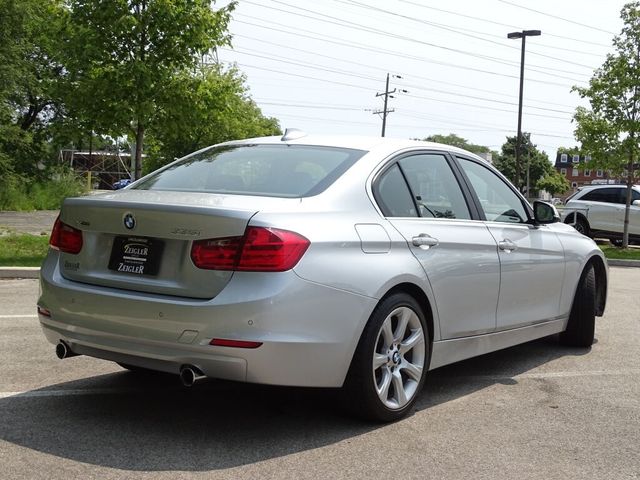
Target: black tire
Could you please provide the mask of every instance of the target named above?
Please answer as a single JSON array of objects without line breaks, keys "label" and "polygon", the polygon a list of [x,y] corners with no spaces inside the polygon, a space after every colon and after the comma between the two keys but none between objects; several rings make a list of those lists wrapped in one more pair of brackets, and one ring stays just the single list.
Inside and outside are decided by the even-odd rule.
[{"label": "black tire", "polygon": [[583,272],[577,288],[566,330],[560,334],[560,341],[563,345],[575,347],[590,347],[594,341],[595,324],[596,292],[595,274],[593,266],[589,265]]},{"label": "black tire", "polygon": [[[389,422],[402,418],[411,410],[423,386],[430,358],[430,335],[423,311],[415,299],[406,293],[396,293],[381,301],[372,314],[363,332],[353,358],[343,391],[348,408],[356,415],[369,420]],[[374,359],[387,358],[384,364],[375,366]],[[379,395],[376,388],[379,384],[387,387]],[[402,327],[402,319],[407,316],[406,327]],[[393,342],[386,340],[390,330]],[[388,320],[389,330],[383,328]]]},{"label": "black tire", "polygon": [[566,223],[572,224],[577,231],[582,234],[588,237],[591,236],[590,232],[590,228],[587,220],[580,216],[577,216],[577,220],[576,218],[575,223],[573,225],[574,219],[574,214],[567,219]]}]

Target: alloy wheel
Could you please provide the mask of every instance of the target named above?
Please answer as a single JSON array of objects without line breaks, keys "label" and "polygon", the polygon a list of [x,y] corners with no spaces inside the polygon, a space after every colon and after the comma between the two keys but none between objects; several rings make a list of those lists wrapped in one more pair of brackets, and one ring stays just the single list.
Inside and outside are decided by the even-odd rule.
[{"label": "alloy wheel", "polygon": [[393,310],[386,318],[382,324],[378,333],[373,355],[372,370],[375,388],[379,398],[386,407],[393,410],[402,408],[410,402],[416,394],[422,377],[426,359],[425,334],[418,316],[411,308],[403,306]]}]

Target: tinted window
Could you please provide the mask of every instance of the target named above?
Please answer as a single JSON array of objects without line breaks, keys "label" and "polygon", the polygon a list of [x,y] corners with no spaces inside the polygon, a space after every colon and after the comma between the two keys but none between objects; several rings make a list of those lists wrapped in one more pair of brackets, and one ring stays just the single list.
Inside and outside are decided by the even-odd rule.
[{"label": "tinted window", "polygon": [[623,191],[623,189],[617,188],[600,188],[588,192],[577,200],[592,201],[608,203],[626,203]]},{"label": "tinted window", "polygon": [[317,194],[323,191],[360,158],[367,152],[358,150],[327,147],[292,145],[245,145],[247,146],[215,147],[177,162],[165,169],[159,171],[134,188],[139,189],[221,193],[283,197],[303,197]]},{"label": "tinted window", "polygon": [[445,156],[436,154],[419,154],[399,159],[400,166],[405,175],[420,211],[420,216],[424,217],[462,219],[471,219],[470,214],[461,189],[447,161]]},{"label": "tinted window", "polygon": [[502,179],[489,169],[473,161],[462,158],[459,158],[460,164],[468,178],[479,199],[487,221],[492,221],[512,223],[522,223],[527,221],[528,216],[524,206],[520,198]]},{"label": "tinted window", "polygon": [[376,183],[375,196],[384,215],[388,217],[417,217],[418,215],[408,187],[400,170],[397,163],[387,170],[386,170]]}]

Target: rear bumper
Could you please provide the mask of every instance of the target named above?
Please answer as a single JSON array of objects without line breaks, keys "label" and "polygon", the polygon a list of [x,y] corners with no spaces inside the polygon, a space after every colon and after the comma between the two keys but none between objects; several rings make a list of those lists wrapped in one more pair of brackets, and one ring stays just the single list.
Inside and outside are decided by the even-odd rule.
[{"label": "rear bumper", "polygon": [[[377,301],[371,298],[305,281],[291,271],[279,273],[236,273],[223,291],[212,300],[199,300],[142,293],[84,284],[67,280],[59,274],[56,252],[51,252],[41,269],[41,294],[38,304],[51,312],[51,317],[39,316],[46,339],[55,344],[62,340],[76,353],[176,374],[184,364],[196,365],[209,377],[266,384],[299,386],[338,387],[342,385],[362,330]],[[208,345],[212,338],[221,338],[262,342],[260,347],[253,349],[234,348]]]}]

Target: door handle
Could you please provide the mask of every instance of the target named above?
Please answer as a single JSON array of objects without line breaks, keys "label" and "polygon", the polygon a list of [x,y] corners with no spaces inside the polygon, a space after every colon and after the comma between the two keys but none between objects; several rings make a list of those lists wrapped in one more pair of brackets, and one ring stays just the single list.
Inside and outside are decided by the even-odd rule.
[{"label": "door handle", "polygon": [[439,244],[439,240],[425,233],[419,235],[412,238],[412,244],[423,249],[427,249],[431,247],[437,246]]},{"label": "door handle", "polygon": [[498,241],[498,245],[499,249],[509,253],[512,251],[517,250],[518,247],[515,243],[508,239],[505,239],[499,242]]}]

